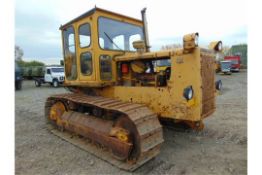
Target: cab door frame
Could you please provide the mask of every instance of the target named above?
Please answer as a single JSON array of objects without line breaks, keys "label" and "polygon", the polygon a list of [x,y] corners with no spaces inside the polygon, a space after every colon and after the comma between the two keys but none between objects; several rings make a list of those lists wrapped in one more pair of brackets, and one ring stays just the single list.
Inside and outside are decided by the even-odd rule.
[{"label": "cab door frame", "polygon": [[[93,35],[92,28],[92,22],[91,18],[85,18],[81,20],[75,25],[76,29],[75,28],[76,34],[77,55],[78,69],[79,70],[78,73],[79,81],[95,81],[96,79],[95,63],[95,59],[93,50],[93,46],[92,33]],[[87,52],[91,54],[92,66],[92,71],[90,75],[86,75],[82,73],[81,64],[81,55]],[[79,31],[82,26],[86,25],[87,23],[89,27],[89,32],[90,34],[89,39],[89,43],[87,46],[81,47],[80,43],[81,39],[80,33]]]}]

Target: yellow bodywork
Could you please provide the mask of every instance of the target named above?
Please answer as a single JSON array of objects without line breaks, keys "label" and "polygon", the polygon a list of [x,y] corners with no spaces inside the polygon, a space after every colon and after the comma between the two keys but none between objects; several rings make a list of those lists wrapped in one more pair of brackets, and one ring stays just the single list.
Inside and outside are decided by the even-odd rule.
[{"label": "yellow bodywork", "polygon": [[[214,68],[214,51],[200,48],[194,45],[194,41],[190,38],[187,45],[190,49],[186,48],[174,51],[144,52],[135,52],[112,50],[107,50],[100,48],[98,37],[98,18],[102,16],[108,18],[143,27],[142,21],[132,18],[111,12],[97,8],[95,8],[92,13],[87,14],[72,21],[60,28],[62,31],[71,25],[75,30],[76,59],[77,77],[75,80],[69,80],[67,75],[64,82],[65,86],[90,89],[98,95],[137,103],[143,103],[154,111],[161,118],[165,118],[175,120],[200,121],[214,112],[215,108],[215,92],[214,71],[204,72]],[[138,82],[133,75],[132,69],[129,69],[129,73],[121,77],[121,82],[125,82],[119,85],[119,76],[117,72],[117,67],[118,63],[163,59],[167,58],[171,60],[171,74],[166,86],[158,86],[153,79],[145,86]],[[102,80],[101,76],[99,59],[100,55],[109,55],[112,59],[112,80]],[[78,31],[79,26],[85,23],[89,23],[91,30],[91,45],[85,48],[80,48],[79,42]],[[80,55],[85,52],[90,52],[92,55],[92,73],[89,75],[84,75],[79,71],[81,66],[80,59]],[[183,95],[184,89],[191,85],[194,91],[193,99],[187,101]],[[64,54],[66,72],[72,61],[72,60]],[[165,67],[156,67],[156,77],[158,71],[167,69]],[[194,39],[195,35],[190,35]],[[207,60],[208,64],[204,64]],[[207,89],[203,88],[204,85]]]},{"label": "yellow bodywork", "polygon": [[[133,60],[137,58],[142,59],[156,58],[159,54],[159,57],[167,56],[171,56],[171,60],[172,70],[170,79],[166,87],[142,87],[138,86],[134,87],[118,86],[111,86],[107,88],[99,89],[97,91],[100,95],[108,97],[112,97],[127,101],[147,104],[151,109],[162,117],[180,120],[199,121],[206,117],[205,115],[201,115],[202,111],[202,103],[203,105],[202,96],[202,91],[201,86],[202,78],[200,72],[200,57],[201,53],[200,48],[196,48],[193,53],[184,54],[180,51],[155,52],[147,53],[140,55],[136,58],[136,54],[128,54],[124,56],[116,58],[116,60]],[[194,91],[194,96],[192,100],[187,101],[183,96],[183,89],[188,86],[192,84]],[[209,114],[215,110],[212,108]],[[211,58],[212,58],[212,55],[206,54]],[[213,91],[215,92],[215,88]]]}]

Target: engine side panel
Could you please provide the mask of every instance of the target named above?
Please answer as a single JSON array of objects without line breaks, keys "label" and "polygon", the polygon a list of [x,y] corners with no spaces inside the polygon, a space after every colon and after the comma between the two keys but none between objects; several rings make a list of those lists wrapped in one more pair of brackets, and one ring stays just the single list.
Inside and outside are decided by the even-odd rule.
[{"label": "engine side panel", "polygon": [[[201,73],[201,64],[200,49],[198,48],[191,53],[183,54],[175,54],[171,56],[171,76],[167,83],[167,86],[163,87],[158,87],[150,86],[152,87],[142,86],[116,86],[106,87],[102,89],[97,89],[96,91],[99,95],[109,97],[120,99],[124,101],[146,104],[148,106],[156,113],[163,118],[167,118],[181,120],[196,121],[200,121],[202,118],[202,108],[207,105],[202,105],[203,98],[209,98],[202,94],[203,91],[202,86],[203,83],[214,84],[214,75],[210,75],[211,78],[201,81],[206,79],[205,74]],[[189,100],[186,100],[183,95],[184,89],[189,86],[192,86],[194,91],[193,99]],[[215,97],[211,92],[205,93],[209,96]],[[204,108],[205,112],[208,112],[209,108]],[[208,69],[206,73],[207,73],[211,70]],[[213,94],[215,89],[212,89]],[[209,87],[213,88],[213,85]],[[212,68],[212,73],[214,72]],[[201,77],[204,75],[205,77]]]}]

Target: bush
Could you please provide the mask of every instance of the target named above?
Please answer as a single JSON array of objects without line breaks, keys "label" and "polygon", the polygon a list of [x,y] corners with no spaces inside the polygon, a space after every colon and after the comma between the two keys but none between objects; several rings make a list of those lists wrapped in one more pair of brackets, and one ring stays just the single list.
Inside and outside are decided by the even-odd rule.
[{"label": "bush", "polygon": [[36,61],[35,60],[33,61],[29,61],[29,62],[21,60],[22,61],[17,61],[17,64],[22,67],[38,66],[44,66],[46,65],[42,62]]}]

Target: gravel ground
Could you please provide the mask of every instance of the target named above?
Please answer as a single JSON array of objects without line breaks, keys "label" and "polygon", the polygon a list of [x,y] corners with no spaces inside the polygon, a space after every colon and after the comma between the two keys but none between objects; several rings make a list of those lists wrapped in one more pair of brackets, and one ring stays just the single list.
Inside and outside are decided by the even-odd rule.
[{"label": "gravel ground", "polygon": [[[242,71],[239,73],[235,73],[230,76],[226,75],[217,75],[217,79],[223,80],[223,90],[221,95],[217,99],[217,109],[215,113],[205,120],[205,128],[202,132],[186,131],[177,131],[164,128],[164,137],[165,141],[158,156],[135,171],[133,174],[202,174],[219,174],[217,175],[226,174],[247,174],[247,71]],[[48,84],[36,89],[33,81],[24,81],[23,90],[15,92],[15,170],[16,174],[28,175],[43,174],[132,174],[119,169],[84,151],[48,132],[45,125],[44,112],[44,103],[46,98],[51,94],[56,94],[66,92],[63,88],[52,88]]]}]

